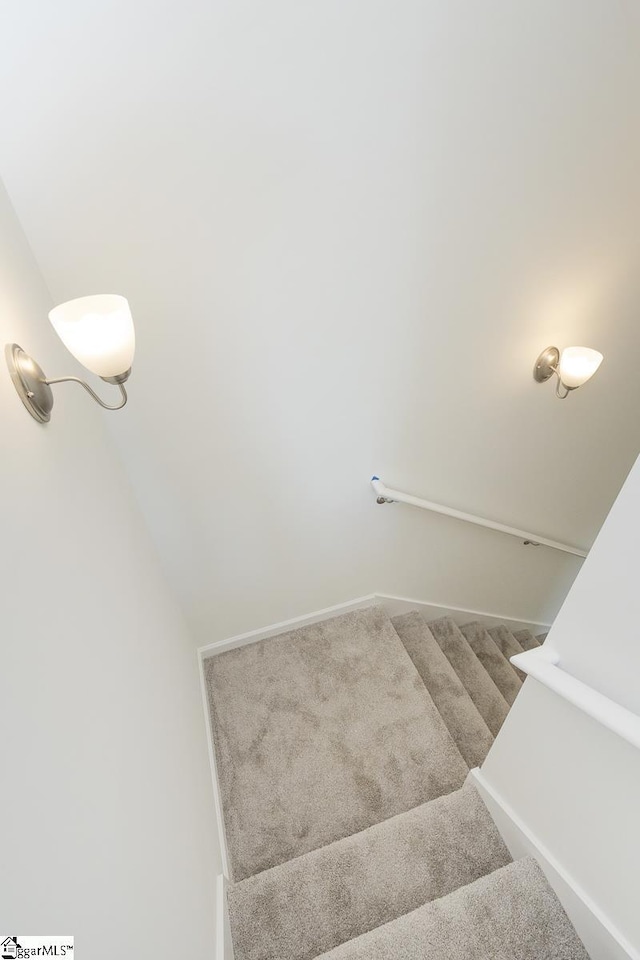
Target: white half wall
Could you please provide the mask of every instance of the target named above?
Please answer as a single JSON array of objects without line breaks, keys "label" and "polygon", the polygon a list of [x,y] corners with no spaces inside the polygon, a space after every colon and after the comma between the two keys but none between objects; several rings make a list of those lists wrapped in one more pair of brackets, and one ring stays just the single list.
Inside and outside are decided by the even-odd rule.
[{"label": "white half wall", "polygon": [[640,459],[630,473],[597,539],[597,548],[592,551],[554,623],[547,642],[561,657],[563,669],[634,712],[640,715],[640,644],[638,640],[638,558],[640,530]]},{"label": "white half wall", "polygon": [[[0,434],[3,443],[0,482],[2,623],[0,645],[0,769],[2,773],[0,911],[5,930],[74,934],[78,955],[98,960],[112,958],[116,941],[127,956],[165,958],[178,953],[203,959],[214,956],[215,877],[219,862],[196,658],[190,636],[161,572],[142,518],[99,410],[82,390],[71,384],[56,387],[52,423],[43,427],[30,418],[17,396],[2,358],[0,365]],[[68,373],[69,358],[47,323],[51,300],[6,195],[0,187],[0,342],[15,341],[34,354],[51,376]]]},{"label": "white half wall", "polygon": [[469,778],[479,791],[493,818],[513,858],[533,856],[542,868],[550,884],[555,891],[592,960],[640,960],[640,954],[622,935],[609,918],[585,892],[576,881],[522,821],[515,812],[494,789],[489,786],[478,768],[470,771]]},{"label": "white half wall", "polygon": [[[525,683],[481,770],[486,782],[525,825],[608,920],[609,925],[640,954],[640,915],[638,911],[638,876],[640,862],[640,751],[530,677]],[[637,535],[640,528],[640,460],[634,467],[550,631],[546,644],[558,654],[560,667],[635,713],[639,712],[638,678],[640,674],[640,647],[637,640]]]}]

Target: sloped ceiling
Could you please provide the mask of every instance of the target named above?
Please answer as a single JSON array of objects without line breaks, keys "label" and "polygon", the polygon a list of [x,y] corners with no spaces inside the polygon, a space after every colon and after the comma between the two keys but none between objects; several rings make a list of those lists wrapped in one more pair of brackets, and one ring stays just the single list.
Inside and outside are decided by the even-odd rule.
[{"label": "sloped ceiling", "polygon": [[[639,451],[640,53],[637,6],[632,0],[487,0],[398,0],[124,2],[23,0],[3,7],[0,46],[1,172],[55,301],[94,292],[121,292],[131,299],[139,345],[128,409],[109,420],[163,559],[200,640],[213,638],[378,590],[542,620],[553,615],[578,567],[574,561],[401,507],[376,508],[366,482],[374,470],[390,485],[588,547]],[[562,404],[530,377],[534,358],[549,343],[592,345],[606,355],[595,380]],[[59,405],[86,400],[66,393]]]}]

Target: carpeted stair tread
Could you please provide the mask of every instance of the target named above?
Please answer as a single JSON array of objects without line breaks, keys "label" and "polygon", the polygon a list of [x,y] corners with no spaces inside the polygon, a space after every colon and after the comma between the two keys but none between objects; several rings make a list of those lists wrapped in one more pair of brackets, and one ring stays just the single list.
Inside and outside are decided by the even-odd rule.
[{"label": "carpeted stair tread", "polygon": [[513,635],[524,651],[536,648],[540,645],[540,641],[535,637],[531,631],[527,629],[516,631],[512,631]]},{"label": "carpeted stair tread", "polygon": [[536,641],[537,639],[539,645],[542,645],[545,641],[548,635],[548,632],[543,632],[543,633],[536,635]]},{"label": "carpeted stair tread", "polygon": [[445,617],[428,623],[429,628],[468,692],[492,734],[497,734],[509,710],[509,705],[474,653],[468,642],[452,619]]},{"label": "carpeted stair tread", "polygon": [[512,666],[507,660],[482,623],[473,622],[459,628],[469,643],[473,651],[496,685],[509,705],[512,705],[522,685]]},{"label": "carpeted stair tread", "polygon": [[538,865],[532,858],[526,858],[508,865],[436,901],[432,902],[340,946],[322,956],[322,960],[452,960],[584,960],[589,960],[585,949]]},{"label": "carpeted stair tread", "polygon": [[482,764],[493,742],[493,736],[466,689],[436,640],[423,617],[418,612],[411,612],[392,619],[392,623],[441,715],[459,750],[469,767],[475,767]]},{"label": "carpeted stair tread", "polygon": [[[501,625],[487,629],[489,633],[494,640],[505,657],[510,662],[511,657],[520,653],[524,652],[522,647],[518,642],[511,631],[505,625]],[[526,679],[526,675],[512,664],[510,664],[511,668],[515,671],[518,677],[522,680]]]},{"label": "carpeted stair tread", "polygon": [[386,613],[379,607],[370,607],[218,654],[205,660],[204,668],[232,878],[235,882],[349,835],[461,787],[468,769]]},{"label": "carpeted stair tread", "polygon": [[511,862],[511,857],[473,784],[466,784],[462,789],[380,823],[354,836],[336,842],[229,887],[228,904],[236,960],[308,960],[453,891]]}]

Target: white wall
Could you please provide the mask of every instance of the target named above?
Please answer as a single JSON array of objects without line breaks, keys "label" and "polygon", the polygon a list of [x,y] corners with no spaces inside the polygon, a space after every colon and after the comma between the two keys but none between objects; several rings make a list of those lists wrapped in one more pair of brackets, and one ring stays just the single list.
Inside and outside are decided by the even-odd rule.
[{"label": "white wall", "polygon": [[637,637],[638,539],[640,532],[640,460],[638,460],[626,481],[597,539],[597,548],[591,553],[560,612],[548,639],[549,644],[560,653],[563,666],[572,674],[640,715],[640,644]]},{"label": "white wall", "polygon": [[[70,384],[56,388],[53,422],[44,428],[25,412],[2,361],[0,372],[0,434],[3,440],[0,479],[2,626],[0,648],[0,769],[3,775],[0,826],[0,913],[5,930],[74,934],[79,955],[98,959],[112,957],[116,941],[128,957],[175,957],[175,942],[188,957],[204,958],[213,956],[214,882],[218,856],[196,661],[191,640],[162,575],[139,512],[100,412],[82,391]],[[65,370],[66,355],[46,320],[51,300],[3,189],[0,193],[0,343],[16,341],[35,354],[52,376]]]},{"label": "white wall", "polygon": [[[638,854],[640,850],[640,752],[534,681],[527,680],[483,766],[482,774],[618,929],[640,954],[640,917],[638,913]],[[640,461],[637,462],[605,523],[550,632],[547,643],[558,652],[562,667],[626,707],[639,712],[638,679],[640,672],[640,648],[637,641],[637,535],[640,528]]]},{"label": "white wall", "polygon": [[[120,291],[131,299],[139,336],[128,417],[110,421],[145,515],[198,642],[203,643],[375,591],[542,621],[553,618],[579,566],[578,561],[401,507],[377,507],[367,481],[374,471],[393,486],[588,548],[640,447],[637,225],[640,220],[639,17],[636,0],[486,0],[348,0],[300,3],[295,0],[187,0],[183,3],[113,0],[25,0],[6,9],[0,45],[0,113],[3,119],[2,173],[55,300],[102,290]],[[587,343],[605,352],[605,362],[594,381],[562,404],[531,378],[534,358],[549,344]]]}]

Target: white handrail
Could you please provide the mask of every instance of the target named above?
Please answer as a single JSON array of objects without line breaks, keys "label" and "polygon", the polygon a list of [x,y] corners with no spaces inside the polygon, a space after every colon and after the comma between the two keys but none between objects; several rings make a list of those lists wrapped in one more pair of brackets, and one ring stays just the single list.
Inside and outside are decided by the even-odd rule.
[{"label": "white handrail", "polygon": [[607,728],[636,747],[640,749],[640,716],[612,700],[566,672],[560,667],[558,653],[543,646],[510,657],[512,664],[550,689]]},{"label": "white handrail", "polygon": [[546,546],[582,558],[586,558],[587,551],[497,522],[470,514],[408,494],[388,488],[377,476],[372,476],[371,485],[376,493],[379,503],[401,502],[457,519],[504,533],[522,540],[529,544]]}]

